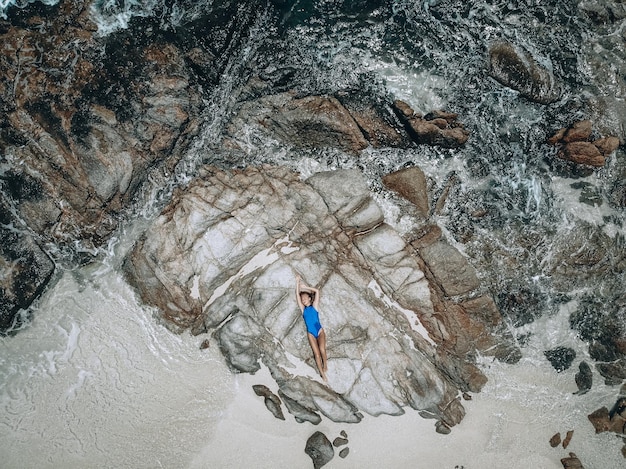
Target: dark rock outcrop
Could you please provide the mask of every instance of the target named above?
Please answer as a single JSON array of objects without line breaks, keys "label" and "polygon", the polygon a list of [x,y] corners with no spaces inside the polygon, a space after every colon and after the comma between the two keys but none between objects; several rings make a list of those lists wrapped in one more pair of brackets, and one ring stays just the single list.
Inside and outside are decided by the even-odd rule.
[{"label": "dark rock outcrop", "polygon": [[0,123],[0,148],[21,163],[12,167],[10,178],[26,180],[37,190],[26,193],[11,192],[11,204],[28,227],[49,240],[61,244],[79,241],[86,250],[100,245],[117,225],[115,215],[129,203],[150,168],[157,164],[175,164],[194,133],[201,95],[190,83],[191,77],[181,50],[171,43],[142,44],[140,40],[124,33],[101,39],[94,34],[96,27],[89,20],[89,1],[63,2],[58,5],[58,13],[43,21],[46,27],[40,28],[37,24],[11,27],[0,36],[3,45],[0,61],[4,86],[0,86],[0,100],[4,110]]},{"label": "dark rock outcrop", "polygon": [[545,351],[544,350],[544,354],[553,367],[557,372],[561,372],[569,368],[576,356],[575,350],[567,347],[557,347],[557,348]]},{"label": "dark rock outcrop", "polygon": [[336,148],[355,155],[369,146],[376,148],[385,147],[407,147],[413,143],[455,148],[465,144],[470,134],[458,120],[458,114],[435,110],[423,117],[413,112],[409,105],[401,101],[395,101],[392,105],[374,97],[365,98],[349,92],[339,92],[335,95],[312,95],[302,96],[293,91],[276,94],[270,94],[243,101],[228,127],[226,143],[231,148],[245,148],[250,126],[264,134],[300,148]]},{"label": "dark rock outcrop", "polygon": [[521,95],[532,101],[543,104],[549,104],[559,99],[561,91],[551,71],[539,64],[537,60],[526,50],[507,41],[497,41],[489,46],[489,72],[492,77],[505,86],[520,92]]},{"label": "dark rock outcrop", "polygon": [[334,450],[332,445],[328,439],[323,433],[318,431],[309,437],[306,443],[305,452],[312,460],[315,469],[320,468],[328,463],[334,456]]},{"label": "dark rock outcrop", "polygon": [[618,137],[604,137],[593,139],[592,123],[588,120],[578,121],[568,128],[562,128],[556,132],[553,136],[548,139],[549,144],[558,146],[559,150],[557,156],[562,159],[570,161],[577,164],[599,167],[604,166],[607,157],[616,151],[620,143]]},{"label": "dark rock outcrop", "polygon": [[25,311],[38,296],[47,284],[54,271],[54,263],[38,244],[32,235],[28,234],[24,229],[20,229],[21,225],[0,198],[0,334],[19,329],[23,320],[19,312]]},{"label": "dark rock outcrop", "polygon": [[227,130],[232,142],[236,142],[247,125],[253,125],[272,137],[303,148],[318,148],[329,147],[341,149],[347,152],[356,153],[366,148],[369,144],[359,126],[348,110],[334,96],[311,96],[299,97],[293,91],[280,94],[265,96],[242,104],[237,115],[231,122]]},{"label": "dark rock outcrop", "polygon": [[583,360],[579,365],[579,372],[575,376],[575,381],[579,390],[574,394],[584,394],[590,390],[592,386],[593,378],[591,367]]},{"label": "dark rock outcrop", "polygon": [[444,147],[445,148],[456,148],[465,144],[469,137],[469,132],[464,127],[462,123],[458,121],[458,114],[439,110],[432,111],[423,116],[414,112],[412,108],[406,103],[400,100],[396,100],[393,104],[393,109],[403,123],[410,137],[417,143]]}]

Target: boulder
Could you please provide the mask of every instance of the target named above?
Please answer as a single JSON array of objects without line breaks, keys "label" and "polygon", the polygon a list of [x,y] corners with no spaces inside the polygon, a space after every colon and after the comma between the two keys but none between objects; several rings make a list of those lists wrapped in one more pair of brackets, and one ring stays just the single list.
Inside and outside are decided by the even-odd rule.
[{"label": "boulder", "polygon": [[622,404],[621,413],[617,410],[619,410],[620,401],[618,401],[610,412],[607,407],[601,407],[587,416],[598,434],[607,431],[616,433],[620,435],[626,434],[626,417],[621,414],[626,413],[623,409],[626,405],[626,404]]},{"label": "boulder", "polygon": [[388,188],[394,191],[415,205],[418,211],[424,218],[428,217],[430,209],[426,176],[419,167],[415,166],[406,168],[384,176],[382,180],[383,184]]},{"label": "boulder", "polygon": [[579,372],[575,376],[575,380],[578,390],[575,394],[583,394],[590,390],[592,385],[593,380],[593,376],[591,368],[584,360],[579,365]]},{"label": "boulder", "polygon": [[352,153],[357,153],[367,147],[369,144],[359,126],[347,109],[334,96],[308,96],[300,97],[291,91],[279,94],[266,96],[243,103],[227,128],[227,134],[235,143],[240,140],[245,128],[252,125],[273,138],[277,138],[287,143],[303,148],[320,148],[327,147],[336,148]]},{"label": "boulder", "polygon": [[[373,199],[362,174],[354,169],[319,173],[304,181],[288,168],[266,166],[225,172],[208,166],[201,169],[197,179],[173,195],[173,199],[133,248],[123,265],[127,277],[145,302],[158,308],[166,325],[175,331],[213,332],[229,366],[239,372],[255,373],[262,364],[268,367],[278,386],[278,394],[296,420],[319,423],[321,414],[335,421],[358,423],[363,413],[399,415],[409,406],[452,427],[461,421],[465,412],[458,398],[459,391],[479,391],[487,379],[471,361],[477,350],[486,355],[498,354],[499,346],[513,346],[513,342],[493,334],[502,322],[492,299],[455,304],[432,278],[418,252],[401,235],[383,221],[382,211]],[[293,293],[295,274],[300,273],[307,283],[322,289],[320,319],[326,331],[329,361],[328,384],[320,381]],[[440,278],[450,279],[461,255],[448,246],[445,257],[428,259]],[[453,268],[444,267],[452,258],[455,263]],[[457,327],[459,322],[472,327]]]},{"label": "boulder", "polygon": [[397,147],[404,148],[409,146],[410,140],[403,130],[402,126],[394,114],[388,102],[381,97],[373,96],[369,93],[353,92],[342,92],[337,94],[337,98],[346,108],[361,130],[364,136],[372,147],[376,148],[387,147]]},{"label": "boulder", "polygon": [[569,456],[561,459],[561,463],[562,463],[564,469],[584,469],[584,467],[579,459],[575,454],[576,453],[569,453]]},{"label": "boulder", "polygon": [[582,164],[597,167],[602,167],[605,163],[605,158],[596,146],[589,142],[578,142],[572,142],[565,144],[562,150],[556,155],[561,158],[578,164]]},{"label": "boulder", "polygon": [[548,104],[558,100],[561,94],[560,87],[557,83],[555,78],[550,70],[543,66],[526,50],[507,41],[497,41],[489,46],[489,72],[492,77],[505,86],[518,91],[521,95],[530,100],[542,104]]},{"label": "boulder", "polygon": [[456,148],[465,144],[469,137],[470,133],[464,127],[462,123],[457,120],[458,116],[457,114],[439,110],[433,111],[423,117],[419,114],[415,113],[408,104],[400,100],[395,100],[392,106],[398,117],[405,127],[409,136],[418,144],[424,144],[449,148]]},{"label": "boulder", "polygon": [[326,436],[321,432],[317,431],[307,439],[305,448],[305,452],[312,460],[315,469],[320,468],[329,462],[334,456],[334,450],[332,445]]},{"label": "boulder", "polygon": [[544,350],[544,354],[553,367],[557,372],[561,372],[569,368],[576,356],[575,350],[567,347],[557,347],[557,348],[545,351]]},{"label": "boulder", "polygon": [[569,430],[568,432],[567,430],[566,437],[563,439],[562,446],[565,450],[569,445],[572,439],[574,432],[573,430]]},{"label": "boulder", "polygon": [[551,437],[549,442],[551,447],[557,447],[560,443],[561,445],[561,437],[560,433],[557,433]]},{"label": "boulder", "polygon": [[551,145],[555,145],[559,147],[557,155],[559,158],[573,162],[577,164],[586,165],[594,167],[601,167],[605,165],[606,158],[616,151],[620,143],[619,138],[610,136],[593,139],[593,131],[591,121],[587,120],[575,121],[569,128],[561,128],[546,141]]}]

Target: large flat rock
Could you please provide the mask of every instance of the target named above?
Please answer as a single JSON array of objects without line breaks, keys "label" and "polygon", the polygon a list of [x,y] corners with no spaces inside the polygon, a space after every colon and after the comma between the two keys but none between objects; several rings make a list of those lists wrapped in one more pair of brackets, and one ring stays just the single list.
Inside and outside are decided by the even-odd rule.
[{"label": "large flat rock", "polygon": [[[354,170],[319,173],[304,181],[288,168],[266,166],[226,172],[206,166],[184,192],[180,191],[129,254],[125,264],[126,274],[145,302],[158,307],[166,324],[176,332],[189,328],[195,333],[213,332],[229,365],[236,371],[254,373],[263,365],[269,368],[280,389],[280,395],[298,419],[314,421],[319,413],[335,421],[358,422],[363,413],[401,415],[407,405],[452,427],[463,418],[464,411],[458,398],[460,391],[478,391],[486,380],[469,358],[478,350],[489,355],[501,341],[492,333],[501,321],[494,304],[487,314],[479,314],[480,306],[466,309],[459,303],[454,310],[425,273],[420,254],[383,220],[382,212],[373,200],[362,175]],[[328,384],[320,381],[294,294],[295,277],[299,272],[307,283],[321,288],[320,318],[328,337]],[[464,317],[473,327],[453,329]],[[445,314],[455,314],[456,323]]]}]

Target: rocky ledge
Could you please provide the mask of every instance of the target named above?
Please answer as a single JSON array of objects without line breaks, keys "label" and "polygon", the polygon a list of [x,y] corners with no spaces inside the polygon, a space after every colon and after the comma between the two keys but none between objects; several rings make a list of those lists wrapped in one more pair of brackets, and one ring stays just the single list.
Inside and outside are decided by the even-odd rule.
[{"label": "rocky ledge", "polygon": [[[478,352],[508,361],[518,360],[519,352],[502,326],[501,317],[490,295],[482,295],[476,273],[463,255],[439,235],[411,243],[383,221],[383,213],[373,199],[360,171],[346,170],[318,173],[305,181],[288,168],[271,166],[225,171],[206,166],[184,192],[180,190],[129,255],[124,267],[129,282],[135,286],[144,302],[156,306],[167,326],[176,331],[190,330],[195,334],[212,333],[232,370],[253,373],[265,365],[278,385],[280,398],[298,421],[319,422],[321,414],[335,421],[359,422],[363,413],[400,415],[408,405],[447,429],[459,423],[465,414],[461,401],[462,392],[478,392],[487,380],[473,361]],[[321,321],[327,332],[329,364],[328,383],[323,383],[317,375],[306,333],[294,296],[294,278],[299,272],[309,284],[321,287]]]}]

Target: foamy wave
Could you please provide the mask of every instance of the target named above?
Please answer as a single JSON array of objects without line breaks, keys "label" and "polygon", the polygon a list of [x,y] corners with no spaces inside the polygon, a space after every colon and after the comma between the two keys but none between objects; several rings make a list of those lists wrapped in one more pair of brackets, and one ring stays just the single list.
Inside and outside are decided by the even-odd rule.
[{"label": "foamy wave", "polygon": [[7,19],[6,13],[9,7],[15,6],[13,7],[23,8],[36,1],[44,4],[50,6],[57,4],[59,0],[0,0],[0,18]]},{"label": "foamy wave", "polygon": [[165,29],[175,28],[195,19],[203,12],[210,8],[212,1],[193,1],[183,0],[171,2],[166,2],[162,0],[125,0],[121,2],[114,0],[95,0],[90,9],[92,19],[98,25],[98,32],[99,36],[105,36],[121,29],[127,29],[133,17],[158,17],[160,21],[160,26]]}]

